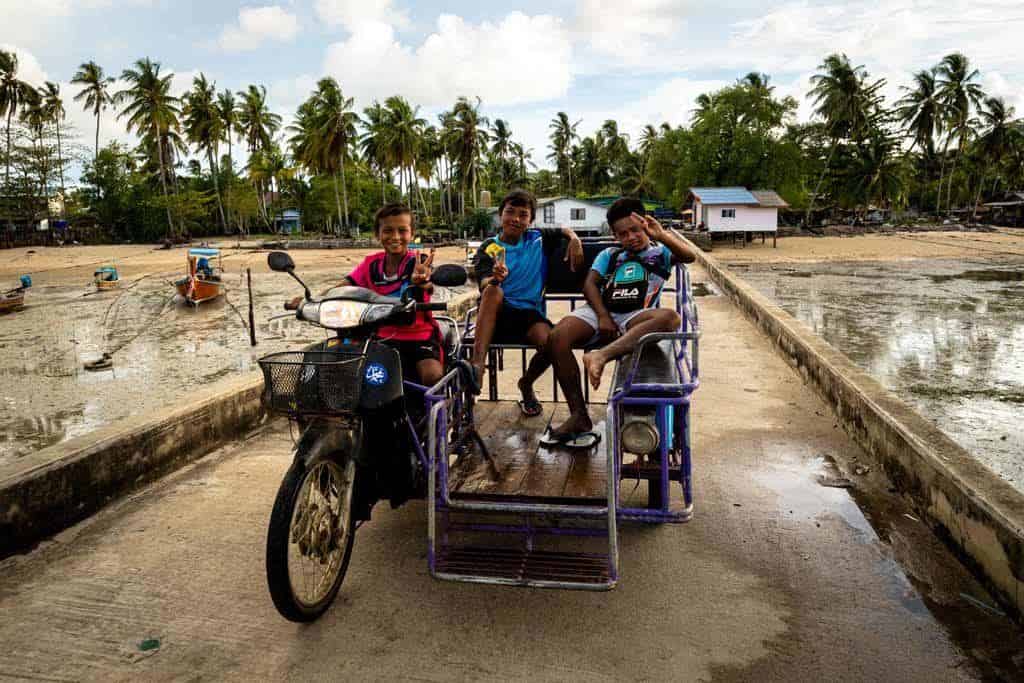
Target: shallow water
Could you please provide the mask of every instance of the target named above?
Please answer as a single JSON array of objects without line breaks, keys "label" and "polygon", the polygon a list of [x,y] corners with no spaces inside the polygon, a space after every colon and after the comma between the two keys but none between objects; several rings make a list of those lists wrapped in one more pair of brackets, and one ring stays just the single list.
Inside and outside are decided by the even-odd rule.
[{"label": "shallow water", "polygon": [[1024,352],[1024,259],[1011,262],[940,260],[900,262],[833,263],[733,266],[735,271],[917,409],[988,466],[1019,489],[1024,490]]},{"label": "shallow water", "polygon": [[[265,354],[325,338],[327,331],[292,319],[268,320],[284,313],[281,303],[302,292],[286,275],[274,273],[253,274],[253,285],[258,345],[252,348],[241,316],[247,317],[247,295],[242,278],[236,273],[225,276],[228,295],[194,308],[173,299],[173,289],[167,281],[175,275],[151,276],[126,289],[94,294],[91,286],[42,286],[30,290],[25,311],[0,317],[0,465],[40,449],[89,432],[118,419],[141,414],[176,402],[187,403],[190,395],[231,374],[259,369],[256,360]],[[315,293],[337,280],[336,271],[305,271],[301,274]],[[114,364],[109,370],[86,371],[82,365],[113,349]],[[443,289],[434,298],[441,301]]]}]

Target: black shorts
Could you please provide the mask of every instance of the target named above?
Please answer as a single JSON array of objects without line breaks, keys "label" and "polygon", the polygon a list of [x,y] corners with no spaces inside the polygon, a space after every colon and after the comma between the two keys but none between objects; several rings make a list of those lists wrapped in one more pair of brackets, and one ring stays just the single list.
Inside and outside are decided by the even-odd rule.
[{"label": "black shorts", "polygon": [[436,360],[443,364],[443,352],[440,338],[436,334],[430,338],[425,340],[410,341],[388,340],[383,342],[398,351],[400,358],[404,380],[421,383],[417,367],[418,362],[425,360]]},{"label": "black shorts", "polygon": [[526,309],[516,308],[503,304],[497,315],[492,343],[503,344],[513,344],[532,345],[527,336],[527,331],[537,323],[546,324],[550,329],[554,324],[535,309]]}]

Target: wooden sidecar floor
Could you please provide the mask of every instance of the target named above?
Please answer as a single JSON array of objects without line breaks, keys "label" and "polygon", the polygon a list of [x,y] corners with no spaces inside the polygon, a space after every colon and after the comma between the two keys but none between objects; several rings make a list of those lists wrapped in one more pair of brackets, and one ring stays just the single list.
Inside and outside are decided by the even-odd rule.
[{"label": "wooden sidecar floor", "polygon": [[477,430],[489,450],[495,466],[486,461],[476,449],[455,461],[450,462],[449,491],[454,498],[470,497],[477,499],[498,498],[506,500],[558,503],[597,504],[607,500],[607,453],[605,439],[606,412],[603,404],[592,407],[590,412],[595,432],[601,435],[601,443],[587,450],[545,446],[540,443],[540,438],[548,424],[558,425],[568,418],[566,406],[545,403],[542,415],[530,418],[523,416],[517,403],[512,401],[480,401],[475,406]]}]

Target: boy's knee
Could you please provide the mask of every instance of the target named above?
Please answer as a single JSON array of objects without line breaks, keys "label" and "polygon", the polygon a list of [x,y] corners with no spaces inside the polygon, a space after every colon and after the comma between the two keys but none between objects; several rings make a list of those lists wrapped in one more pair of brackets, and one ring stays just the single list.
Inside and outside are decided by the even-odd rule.
[{"label": "boy's knee", "polygon": [[669,332],[677,330],[679,328],[681,321],[679,314],[675,311],[670,309],[658,309],[657,314],[659,323],[663,330]]},{"label": "boy's knee", "polygon": [[557,326],[548,333],[546,348],[551,352],[556,352],[568,350],[571,346],[571,341],[570,336],[565,329]]}]

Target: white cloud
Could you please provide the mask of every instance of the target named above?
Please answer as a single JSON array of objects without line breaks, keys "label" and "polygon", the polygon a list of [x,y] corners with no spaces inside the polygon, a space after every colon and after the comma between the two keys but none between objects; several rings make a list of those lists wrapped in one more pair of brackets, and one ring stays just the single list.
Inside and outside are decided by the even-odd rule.
[{"label": "white cloud", "polygon": [[393,6],[392,0],[315,0],[314,7],[318,17],[330,26],[335,27],[340,26],[350,30],[361,24],[369,22],[384,23],[402,28],[408,27],[409,23],[408,13],[404,10]]},{"label": "white cloud", "polygon": [[580,0],[577,7],[577,24],[576,29],[579,38],[587,40],[593,50],[629,62],[650,58],[657,53],[661,41],[668,39],[680,31],[690,7],[690,2],[677,0],[637,0],[627,3],[620,0]]},{"label": "white cloud", "polygon": [[361,23],[347,40],[329,45],[322,70],[338,79],[347,94],[369,99],[401,94],[422,105],[450,105],[456,96],[480,96],[487,104],[504,105],[549,100],[565,96],[570,84],[571,45],[568,34],[559,18],[547,15],[529,16],[514,11],[497,23],[470,24],[458,16],[440,15],[436,29],[416,48],[398,42],[393,26],[377,22]]},{"label": "white cloud", "polygon": [[219,40],[221,48],[228,52],[240,52],[253,50],[261,46],[265,41],[276,42],[291,42],[299,32],[298,18],[278,5],[261,7],[244,7],[239,10],[238,25],[225,26]]}]

